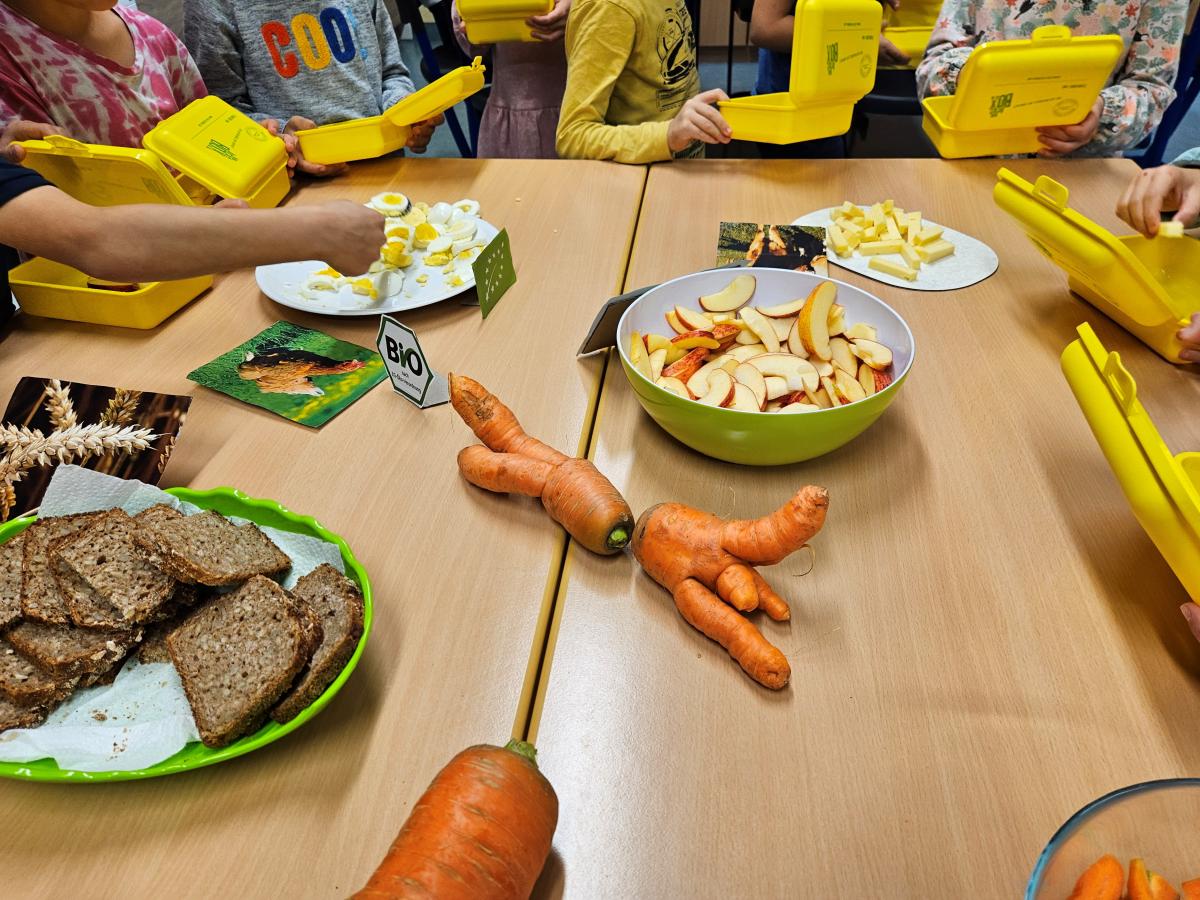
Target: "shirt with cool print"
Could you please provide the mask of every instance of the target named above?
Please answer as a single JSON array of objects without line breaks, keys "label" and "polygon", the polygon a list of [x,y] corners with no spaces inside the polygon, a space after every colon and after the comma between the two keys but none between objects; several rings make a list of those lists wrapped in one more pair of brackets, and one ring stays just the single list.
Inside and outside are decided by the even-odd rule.
[{"label": "shirt with cool print", "polygon": [[1154,130],[1173,98],[1182,36],[1188,10],[1187,0],[964,0],[945,0],[926,53],[916,72],[920,96],[953,95],[961,71],[974,47],[982,42],[1029,38],[1037,26],[1065,25],[1075,36],[1113,34],[1123,37],[1126,52],[1102,93],[1103,110],[1097,135],[1075,154],[1080,155],[1113,155],[1137,145]]},{"label": "shirt with cool print", "polygon": [[298,115],[322,124],[378,115],[415,89],[402,60],[392,22],[381,0],[185,0],[185,39],[210,91],[258,119],[274,118],[283,121]]}]

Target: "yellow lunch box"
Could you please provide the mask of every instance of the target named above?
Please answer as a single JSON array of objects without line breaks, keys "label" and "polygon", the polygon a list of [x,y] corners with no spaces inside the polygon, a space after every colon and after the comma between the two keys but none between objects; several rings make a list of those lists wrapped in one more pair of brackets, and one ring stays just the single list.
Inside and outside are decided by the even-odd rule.
[{"label": "yellow lunch box", "polygon": [[796,7],[789,91],[734,99],[717,104],[735,139],[780,144],[824,138],[843,134],[849,129],[854,104],[874,86],[882,12],[877,0],[799,0]]},{"label": "yellow lunch box", "polygon": [[1078,326],[1078,339],[1067,346],[1061,357],[1063,371],[1092,431],[1129,502],[1137,519],[1194,601],[1200,598],[1200,453],[1189,452],[1172,455],[1137,396],[1136,382],[1125,368],[1117,352],[1108,352],[1087,323]]},{"label": "yellow lunch box", "polygon": [[1148,345],[1170,363],[1183,364],[1179,358],[1181,346],[1175,334],[1200,307],[1200,242],[1187,238],[1146,238],[1140,235],[1118,237],[1069,207],[1069,189],[1045,175],[1032,184],[1005,168],[1001,168],[993,194],[996,205],[1014,217],[1040,251],[1069,275],[1068,287]]},{"label": "yellow lunch box", "polygon": [[887,68],[906,69],[914,69],[923,57],[942,7],[940,0],[904,0],[898,9],[887,8],[883,36],[911,58],[908,64]]},{"label": "yellow lunch box", "polygon": [[554,9],[554,0],[458,0],[458,11],[463,21],[469,42],[480,45],[515,41],[530,42],[535,40],[526,22],[529,18],[547,15]]},{"label": "yellow lunch box", "polygon": [[1066,26],[1043,26],[1034,30],[1031,39],[987,42],[976,47],[959,74],[955,95],[928,97],[922,101],[924,131],[943,158],[957,158],[1035,153],[1041,148],[1036,127],[1076,124],[1085,118],[1125,50],[1119,35],[1073,37]]},{"label": "yellow lunch box", "polygon": [[[242,199],[255,208],[275,207],[291,189],[284,142],[221,99],[209,95],[161,122],[143,138],[144,149],[87,144],[60,135],[21,143],[26,152],[25,165],[38,171],[57,187],[81,201],[96,206],[135,204],[204,205],[219,197]],[[212,285],[212,275],[167,282],[143,283],[128,291],[89,287],[95,280],[68,266],[35,257],[10,271],[10,285],[24,312],[43,317],[143,329],[153,328]]]},{"label": "yellow lunch box", "polygon": [[482,89],[486,68],[477,56],[471,65],[458,68],[396,103],[380,115],[327,125],[296,132],[301,153],[310,162],[329,165],[383,156],[401,149],[407,141],[413,124],[432,118]]}]

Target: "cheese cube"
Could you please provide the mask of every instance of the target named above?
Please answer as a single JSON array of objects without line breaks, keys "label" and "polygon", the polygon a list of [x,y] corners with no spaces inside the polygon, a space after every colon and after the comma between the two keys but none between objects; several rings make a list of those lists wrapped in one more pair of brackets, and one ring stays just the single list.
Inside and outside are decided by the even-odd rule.
[{"label": "cheese cube", "polygon": [[1165,221],[1160,224],[1158,231],[1158,236],[1170,238],[1178,238],[1182,237],[1184,231],[1182,222],[1173,221]]},{"label": "cheese cube", "polygon": [[847,231],[844,232],[847,245],[852,250],[860,245],[861,241],[860,235]]},{"label": "cheese cube", "polygon": [[899,254],[903,242],[899,240],[879,240],[881,241],[863,242],[858,248],[859,253],[864,256],[872,256],[886,254]]},{"label": "cheese cube", "polygon": [[827,234],[829,242],[837,256],[843,258],[850,256],[854,250],[848,244],[844,233],[836,223],[831,223],[827,229]]},{"label": "cheese cube", "polygon": [[902,240],[903,236],[899,230],[893,217],[889,215],[885,220],[885,239],[898,241]]},{"label": "cheese cube", "polygon": [[942,237],[943,231],[942,226],[930,225],[921,230],[917,239],[917,244],[922,245],[926,245],[938,240]]},{"label": "cheese cube", "polygon": [[922,260],[918,254],[917,249],[907,243],[901,244],[900,252],[906,263],[915,270],[920,270]]},{"label": "cheese cube", "polygon": [[840,208],[840,209],[844,214],[857,219],[863,215],[863,211],[854,204],[849,201],[844,201]]},{"label": "cheese cube", "polygon": [[890,259],[886,257],[875,256],[869,262],[869,268],[909,281],[914,281],[917,276],[917,272],[903,263],[903,261]]},{"label": "cheese cube", "polygon": [[841,219],[838,223],[844,232],[848,235],[852,234],[861,237],[864,229],[863,226],[854,221],[847,219]]},{"label": "cheese cube", "polygon": [[875,203],[867,212],[867,220],[878,229],[882,227],[884,216],[881,204]]},{"label": "cheese cube", "polygon": [[899,220],[905,218],[906,214],[905,210],[897,206],[893,206],[892,215]]},{"label": "cheese cube", "polygon": [[862,241],[874,241],[878,236],[876,227],[873,225],[869,225],[863,230],[862,237]]},{"label": "cheese cube", "polygon": [[882,208],[884,215],[890,215],[893,209],[894,205],[894,201],[890,198],[883,201]]},{"label": "cheese cube", "polygon": [[931,263],[951,255],[955,252],[955,248],[953,244],[945,240],[938,240],[929,244],[919,246],[915,248],[918,254],[925,263]]}]

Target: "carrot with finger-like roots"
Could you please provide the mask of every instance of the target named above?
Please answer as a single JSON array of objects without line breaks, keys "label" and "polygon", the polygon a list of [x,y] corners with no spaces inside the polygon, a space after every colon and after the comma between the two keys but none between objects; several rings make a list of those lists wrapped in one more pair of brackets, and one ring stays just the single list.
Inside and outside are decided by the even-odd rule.
[{"label": "carrot with finger-like roots", "polygon": [[480,384],[467,376],[449,375],[451,405],[484,445],[467,446],[457,455],[460,472],[467,481],[489,491],[520,494],[540,498],[548,514],[585,548],[600,554],[616,554],[629,543],[633,525],[633,514],[623,497],[590,460],[569,457],[524,432],[514,414]]},{"label": "carrot with finger-like roots", "polygon": [[789,620],[791,611],[786,603],[751,566],[776,564],[804,545],[823,527],[829,498],[826,489],[809,485],[798,491],[785,506],[758,520],[729,520],[677,503],[663,503],[644,512],[635,526],[632,544],[633,553],[648,574],[673,594],[677,608],[687,621],[710,638],[720,643],[751,677],[768,688],[781,689],[789,682],[790,667],[785,656],[762,635],[755,625],[738,613],[761,609],[775,621]]}]

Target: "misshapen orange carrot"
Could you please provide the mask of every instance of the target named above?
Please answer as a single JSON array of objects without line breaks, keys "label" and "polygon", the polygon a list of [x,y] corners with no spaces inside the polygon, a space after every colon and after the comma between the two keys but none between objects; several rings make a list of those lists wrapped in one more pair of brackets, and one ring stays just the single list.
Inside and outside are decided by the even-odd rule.
[{"label": "misshapen orange carrot", "polygon": [[1182,896],[1183,900],[1200,900],[1200,878],[1187,880],[1181,884]]},{"label": "misshapen orange carrot", "polygon": [[629,543],[634,518],[622,495],[589,460],[569,457],[525,433],[513,413],[483,386],[468,377],[453,375],[449,375],[451,404],[485,446],[469,446],[458,454],[458,467],[466,481],[493,492],[517,493],[540,498],[548,514],[585,548],[600,554],[616,554]]},{"label": "misshapen orange carrot", "polygon": [[1120,900],[1124,883],[1124,871],[1119,861],[1110,854],[1102,857],[1090,866],[1080,877],[1068,900]]},{"label": "misshapen orange carrot", "polygon": [[1128,874],[1127,893],[1128,900],[1153,900],[1149,884],[1149,876],[1143,859],[1135,858],[1130,861]]},{"label": "misshapen orange carrot", "polygon": [[[787,620],[791,614],[787,604],[748,563],[774,564],[805,544],[823,525],[828,503],[828,493],[822,488],[811,486],[802,488],[783,508],[759,520],[729,521],[678,503],[663,503],[644,512],[635,527],[632,547],[635,557],[652,578],[673,593],[677,607],[689,622],[726,647],[747,673],[766,686],[777,690],[786,685],[790,673],[783,655],[761,636],[756,627],[733,611],[745,612],[761,607],[773,620]],[[711,613],[709,600],[716,601],[713,591],[730,606],[721,617]],[[702,626],[685,609],[685,604],[692,610],[710,610]],[[754,632],[760,641],[746,639],[746,627]]]},{"label": "misshapen orange carrot", "polygon": [[552,786],[538,770],[532,745],[514,741],[504,748],[482,745],[463,750],[444,767],[417,802],[386,855],[364,888],[354,895],[355,900],[522,900],[529,896],[549,854],[558,816],[558,801]]},{"label": "misshapen orange carrot", "polygon": [[1152,871],[1149,876],[1149,884],[1150,894],[1153,900],[1179,900],[1180,896],[1179,892],[1162,876],[1158,873]]}]

